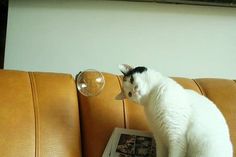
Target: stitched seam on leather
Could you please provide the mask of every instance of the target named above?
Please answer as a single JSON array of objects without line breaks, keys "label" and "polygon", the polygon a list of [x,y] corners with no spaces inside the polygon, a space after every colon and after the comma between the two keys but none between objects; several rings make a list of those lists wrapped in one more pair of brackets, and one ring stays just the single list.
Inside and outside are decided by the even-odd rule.
[{"label": "stitched seam on leather", "polygon": [[[124,100],[122,100],[123,106],[123,110],[124,124],[124,128],[127,128],[127,123],[126,125],[127,121],[126,123],[127,116],[126,113],[125,104]],[[120,90],[122,85],[121,84],[120,78],[117,74],[116,76],[118,80],[119,86],[120,84]]]},{"label": "stitched seam on leather", "polygon": [[85,149],[82,144],[83,138],[82,140],[83,135],[82,130],[83,122],[82,124],[81,114],[82,116],[81,112],[80,103],[81,105],[80,98],[78,93],[77,84],[77,75],[75,78],[71,75],[70,74],[69,78],[73,83],[75,85],[74,89],[76,94],[78,105],[77,104],[78,110],[78,112],[79,116],[78,114],[79,126],[79,134],[80,132],[79,136],[79,140],[78,138],[79,142],[80,148],[79,148],[81,152],[80,151],[80,156],[83,156],[84,152],[83,154],[84,151],[83,150]]},{"label": "stitched seam on leather", "polygon": [[201,86],[197,81],[198,80],[192,79],[198,87],[202,95],[206,96],[206,94]]},{"label": "stitched seam on leather", "polygon": [[39,128],[39,116],[38,101],[36,86],[35,78],[33,73],[30,72],[29,75],[31,86],[32,95],[33,103],[34,112],[35,120],[35,157],[39,157],[40,156],[39,149],[40,149],[39,144],[40,135]]},{"label": "stitched seam on leather", "polygon": [[[79,93],[78,93],[79,91],[77,90],[78,103],[78,107],[79,111],[78,110],[79,116],[79,121],[80,119],[79,123],[80,135],[81,141],[79,142],[83,143],[85,142],[84,135],[84,130],[83,128],[84,124],[83,120],[84,120],[82,115],[83,115],[82,111],[82,107],[79,105],[83,104],[81,102],[81,97]],[[85,148],[86,149],[84,145],[82,143],[81,146],[81,153],[83,157],[86,153],[84,153]]]},{"label": "stitched seam on leather", "polygon": [[[77,80],[79,75],[77,74],[76,73],[75,79],[76,91],[78,99],[78,111],[79,115],[80,125],[79,124],[80,128],[81,140],[82,143],[84,140],[83,136],[84,138],[83,134],[84,135],[83,125],[84,127],[83,120],[82,107],[79,105],[83,104],[81,102],[81,97],[79,92],[77,88]],[[85,150],[84,146],[82,145],[81,144],[82,150],[82,156],[83,154],[83,150]]]}]

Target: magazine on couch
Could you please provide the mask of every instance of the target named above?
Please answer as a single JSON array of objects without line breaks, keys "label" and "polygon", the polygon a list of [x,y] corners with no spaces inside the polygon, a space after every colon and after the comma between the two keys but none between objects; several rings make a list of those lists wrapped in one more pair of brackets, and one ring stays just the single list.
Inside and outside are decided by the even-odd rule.
[{"label": "magazine on couch", "polygon": [[150,132],[146,132],[142,131],[129,129],[119,128],[115,128],[109,140],[105,149],[102,157],[156,157],[156,148],[155,141],[152,134]]}]

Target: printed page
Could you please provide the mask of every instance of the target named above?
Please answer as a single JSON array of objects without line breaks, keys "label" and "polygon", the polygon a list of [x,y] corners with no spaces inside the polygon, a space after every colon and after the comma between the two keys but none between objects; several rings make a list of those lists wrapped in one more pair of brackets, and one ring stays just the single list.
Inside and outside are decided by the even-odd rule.
[{"label": "printed page", "polygon": [[151,133],[137,130],[127,129],[119,128],[115,128],[116,137],[115,135],[113,141],[113,142],[111,150],[111,156],[109,157],[156,157],[156,148],[155,141]]}]

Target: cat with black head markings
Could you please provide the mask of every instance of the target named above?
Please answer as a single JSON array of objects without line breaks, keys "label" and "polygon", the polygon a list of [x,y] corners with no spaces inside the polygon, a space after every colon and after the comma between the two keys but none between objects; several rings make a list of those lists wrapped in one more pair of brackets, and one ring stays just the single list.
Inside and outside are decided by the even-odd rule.
[{"label": "cat with black head markings", "polygon": [[149,68],[143,67],[138,67],[132,68],[131,66],[123,64],[118,66],[120,70],[124,75],[121,93],[115,98],[120,99],[128,99],[144,106],[144,110],[151,130],[155,138],[157,145],[157,157],[233,157],[232,144],[230,140],[229,130],[226,122],[223,116],[214,103],[205,97],[191,90],[184,89],[183,87],[173,80],[164,76],[158,72]]}]

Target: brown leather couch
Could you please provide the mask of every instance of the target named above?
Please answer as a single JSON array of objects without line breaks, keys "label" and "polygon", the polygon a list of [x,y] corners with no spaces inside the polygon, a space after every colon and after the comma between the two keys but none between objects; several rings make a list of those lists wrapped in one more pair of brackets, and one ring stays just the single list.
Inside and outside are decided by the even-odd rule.
[{"label": "brown leather couch", "polygon": [[[79,94],[77,91],[74,79],[70,74],[31,72],[0,70],[0,156],[3,157],[94,157],[101,157],[103,151],[112,132],[115,127],[120,127],[144,130],[148,130],[142,106],[137,105],[127,101],[119,101],[114,99],[120,90],[121,81],[119,77],[115,75],[104,73],[106,84],[101,94],[95,97],[85,97]],[[229,125],[231,134],[231,138],[235,149],[236,141],[236,83],[234,80],[218,79],[199,79],[173,78],[184,87],[194,90],[204,95],[216,103],[218,107],[223,113]]]}]

